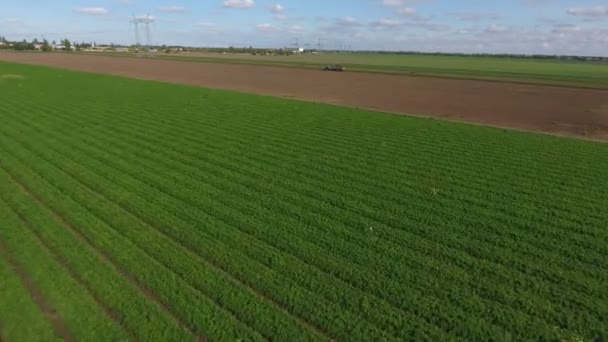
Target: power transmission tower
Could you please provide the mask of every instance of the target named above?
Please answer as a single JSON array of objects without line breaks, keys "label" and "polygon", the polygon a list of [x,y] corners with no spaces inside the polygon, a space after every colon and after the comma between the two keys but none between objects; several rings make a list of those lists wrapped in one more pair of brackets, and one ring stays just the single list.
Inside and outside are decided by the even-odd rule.
[{"label": "power transmission tower", "polygon": [[138,17],[134,16],[130,22],[134,25],[135,33],[135,42],[136,48],[138,51],[141,47],[140,27],[141,29],[142,25],[145,30],[145,44],[143,50],[149,52],[151,43],[150,36],[150,24],[154,22],[154,19],[147,14],[146,16]]},{"label": "power transmission tower", "polygon": [[319,51],[323,50],[325,41],[325,38],[320,38],[319,36],[317,46],[317,50],[319,50]]}]

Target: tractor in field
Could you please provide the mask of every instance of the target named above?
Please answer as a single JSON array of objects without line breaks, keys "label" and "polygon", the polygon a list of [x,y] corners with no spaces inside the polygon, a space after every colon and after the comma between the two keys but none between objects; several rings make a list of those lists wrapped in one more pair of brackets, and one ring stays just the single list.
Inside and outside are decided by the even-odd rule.
[{"label": "tractor in field", "polygon": [[321,70],[328,71],[334,71],[341,72],[345,70],[345,69],[343,66],[339,65],[327,65]]}]

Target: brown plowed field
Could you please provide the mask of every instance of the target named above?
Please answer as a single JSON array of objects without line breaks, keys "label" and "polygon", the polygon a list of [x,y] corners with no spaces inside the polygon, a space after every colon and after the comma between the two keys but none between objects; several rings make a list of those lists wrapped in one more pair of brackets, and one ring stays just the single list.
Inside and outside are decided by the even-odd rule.
[{"label": "brown plowed field", "polygon": [[292,68],[163,60],[140,58],[128,58],[59,54],[15,53],[0,53],[0,60],[51,66],[69,69],[126,76],[131,77],[269,95],[278,96],[400,113],[441,118],[526,130],[569,135],[608,141],[608,91],[516,84],[497,82],[446,79],[363,73],[338,73]]}]

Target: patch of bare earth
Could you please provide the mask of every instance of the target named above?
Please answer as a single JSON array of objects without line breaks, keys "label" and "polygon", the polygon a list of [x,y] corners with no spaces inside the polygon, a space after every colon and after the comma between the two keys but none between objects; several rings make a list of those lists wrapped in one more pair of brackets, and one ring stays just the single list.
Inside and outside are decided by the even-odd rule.
[{"label": "patch of bare earth", "polygon": [[247,65],[192,62],[143,58],[129,58],[60,54],[0,53],[0,60],[31,64],[37,64],[76,70],[111,74],[153,80],[285,97],[400,113],[476,123],[487,125],[602,140],[608,140],[608,91],[479,81],[432,78],[366,73],[336,73],[304,69]]},{"label": "patch of bare earth", "polygon": [[5,335],[4,332],[2,323],[0,320],[0,342],[7,342],[8,340]]},{"label": "patch of bare earth", "polygon": [[23,75],[9,74],[1,74],[0,77],[0,79],[23,79],[24,77]]}]

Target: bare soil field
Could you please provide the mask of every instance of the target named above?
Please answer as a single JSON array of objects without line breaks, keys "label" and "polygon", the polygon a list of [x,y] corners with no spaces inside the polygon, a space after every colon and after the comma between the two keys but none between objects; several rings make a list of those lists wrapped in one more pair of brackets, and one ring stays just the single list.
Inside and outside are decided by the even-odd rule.
[{"label": "bare soil field", "polygon": [[184,84],[305,100],[405,114],[423,116],[538,132],[574,136],[597,140],[608,140],[608,91],[466,80],[445,79],[364,73],[340,73],[291,68],[262,66],[191,62],[140,58],[126,58],[61,54],[15,53],[0,53],[0,60],[21,63],[43,65],[68,69]]}]

